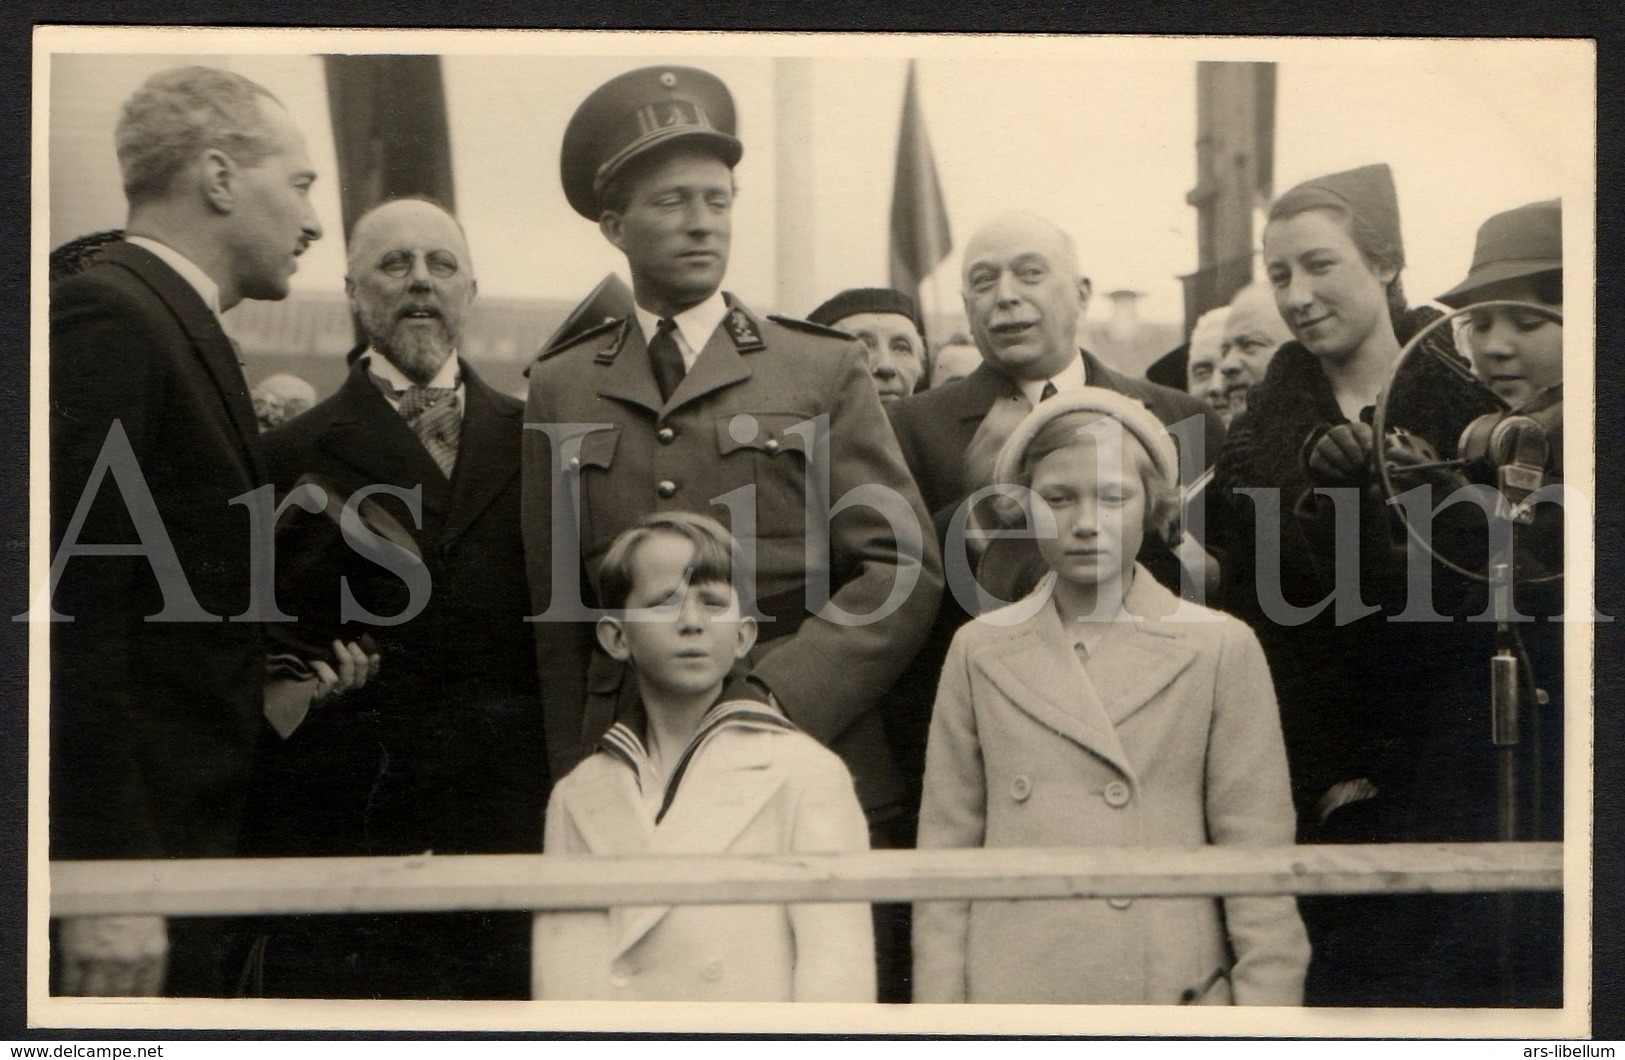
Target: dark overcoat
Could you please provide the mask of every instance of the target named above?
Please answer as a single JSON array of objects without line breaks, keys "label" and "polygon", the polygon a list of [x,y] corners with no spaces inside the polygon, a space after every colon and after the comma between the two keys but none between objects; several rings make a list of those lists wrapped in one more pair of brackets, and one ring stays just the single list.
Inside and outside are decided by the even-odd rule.
[{"label": "dark overcoat", "polygon": [[[250,837],[253,853],[279,856],[539,853],[548,777],[519,526],[521,403],[490,388],[463,362],[464,410],[457,461],[449,481],[406,422],[369,379],[364,362],[355,364],[339,392],[261,439],[265,462],[280,497],[303,475],[320,475],[343,496],[376,484],[421,492],[420,519],[397,497],[373,494],[412,533],[429,577],[430,592],[422,611],[401,624],[350,623],[341,628],[347,639],[370,632],[382,656],[381,671],[366,687],[314,708],[286,740],[265,727],[263,765],[256,778]],[[375,993],[384,996],[490,996],[524,990],[524,925],[503,933],[483,919],[456,929],[454,916],[442,924],[384,918],[351,934],[346,952],[376,956],[363,991],[353,974],[321,979],[338,968],[287,969],[291,944],[274,936],[266,963],[269,992]],[[279,606],[290,615],[318,621],[317,641],[331,631],[343,577],[357,602],[378,616],[396,616],[408,600],[402,579],[339,541],[340,530],[329,516],[291,510],[277,537],[279,564],[299,571],[298,586],[279,574]],[[415,935],[424,960],[403,957],[393,936]],[[510,992],[492,969],[499,963],[509,968]]]},{"label": "dark overcoat", "polygon": [[[50,310],[51,545],[54,557],[88,502],[72,540],[82,544],[146,543],[149,555],[84,556],[67,562],[54,593],[54,611],[73,618],[51,626],[50,856],[56,860],[235,856],[261,708],[265,647],[261,623],[227,620],[249,610],[249,508],[231,502],[264,482],[254,445],[257,429],[243,371],[216,315],[187,281],[146,249],[122,243],[108,246],[84,272],[52,284]],[[186,942],[187,930],[172,923],[169,992],[214,993],[216,983],[211,941]],[[154,558],[170,548],[178,566],[159,581]],[[110,476],[98,461],[115,457],[115,470]]]}]

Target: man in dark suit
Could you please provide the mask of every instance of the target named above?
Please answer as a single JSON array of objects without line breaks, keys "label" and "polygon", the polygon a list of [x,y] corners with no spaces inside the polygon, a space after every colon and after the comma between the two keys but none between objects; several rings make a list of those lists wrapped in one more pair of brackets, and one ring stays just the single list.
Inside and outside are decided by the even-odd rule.
[{"label": "man in dark suit", "polygon": [[[1132,378],[1116,371],[1077,344],[1077,328],[1092,293],[1089,279],[1081,274],[1071,238],[1046,218],[1015,212],[989,222],[972,237],[965,250],[962,271],[964,305],[984,362],[966,378],[903,400],[889,410],[898,441],[945,545],[949,527],[967,496],[991,482],[993,462],[1004,440],[1034,406],[1049,396],[1087,385],[1113,390],[1140,400],[1167,426],[1184,425],[1173,432],[1182,449],[1202,445],[1199,469],[1217,458],[1224,430],[1211,410],[1184,393]],[[893,741],[903,773],[916,785],[923,771],[925,739],[936,682],[954,630],[970,616],[974,588],[963,575],[976,569],[974,557],[943,552],[950,582],[930,640],[895,689],[898,707],[891,716]],[[1149,534],[1139,558],[1158,580],[1179,592],[1181,564],[1166,544]]]},{"label": "man in dark suit", "polygon": [[[777,703],[794,723],[843,757],[878,841],[903,809],[880,710],[884,693],[919,646],[940,593],[940,564],[922,507],[868,376],[864,351],[852,338],[806,322],[759,316],[719,290],[728,261],[734,165],[741,156],[731,97],[722,82],[703,70],[654,66],[628,73],[602,86],[579,107],[564,136],[562,170],[567,197],[628,259],[637,311],[590,331],[533,367],[526,421],[524,525],[554,776],[561,777],[588,754],[619,713],[637,710],[631,680],[595,644],[589,613],[597,565],[614,537],[649,512],[678,508],[723,519],[754,555],[755,603],[766,619],[747,674],[732,680],[723,697]],[[857,486],[887,509],[857,502],[829,514]]]},{"label": "man in dark suit", "polygon": [[[319,476],[324,491],[359,500],[364,489],[409,535],[424,572],[420,585],[348,546],[329,514],[290,509],[278,531],[279,577],[296,570],[299,583],[280,593],[280,604],[303,621],[272,631],[295,643],[330,637],[303,629],[310,622],[339,622],[340,578],[368,617],[341,625],[347,636],[369,630],[383,659],[379,676],[364,689],[283,724],[289,735],[269,734],[250,818],[251,853],[285,856],[540,853],[548,775],[519,521],[522,404],[485,384],[455,350],[477,286],[466,240],[458,223],[435,203],[406,198],[381,205],[357,221],[351,234],[346,290],[367,338],[339,392],[262,439],[262,454],[280,497],[305,476]],[[249,981],[262,972],[261,992],[276,996],[434,998],[523,998],[529,996],[528,913],[475,913],[285,918],[271,923]]]},{"label": "man in dark suit", "polygon": [[[53,860],[234,856],[266,680],[263,629],[250,602],[250,493],[264,481],[254,446],[257,430],[242,366],[218,316],[245,298],[283,299],[300,253],[322,232],[307,197],[314,176],[302,136],[281,104],[264,88],[230,72],[190,66],[156,74],[125,104],[115,138],[129,209],[125,241],[105,246],[94,263],[52,285],[50,309],[53,581],[50,850]],[[217,924],[123,916],[66,918],[55,926],[56,989],[68,994],[216,994],[220,989]],[[345,652],[342,683],[349,683],[356,660]]]}]

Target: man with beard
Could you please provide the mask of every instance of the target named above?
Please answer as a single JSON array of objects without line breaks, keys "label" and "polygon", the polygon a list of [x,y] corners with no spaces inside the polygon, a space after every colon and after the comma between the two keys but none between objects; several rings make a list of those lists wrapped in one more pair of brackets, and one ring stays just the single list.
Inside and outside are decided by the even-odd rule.
[{"label": "man with beard", "polygon": [[[279,605],[304,620],[282,626],[281,637],[297,643],[325,614],[348,634],[371,632],[383,658],[380,676],[367,688],[302,716],[280,719],[279,734],[269,735],[252,818],[253,853],[272,856],[454,854],[539,852],[547,777],[519,520],[522,404],[486,385],[455,350],[477,288],[466,239],[457,221],[433,202],[407,199],[385,203],[358,220],[351,235],[346,289],[368,341],[353,357],[349,378],[335,395],[262,439],[263,456],[280,497],[303,476],[319,476],[334,512],[342,500],[369,489],[418,557],[418,581],[403,566],[386,568],[348,545],[331,514],[290,508],[277,532]],[[270,922],[246,969],[249,986],[272,996],[420,998],[528,998],[528,913],[451,913],[383,916],[306,917]],[[341,591],[367,615],[362,622],[342,621]]]}]

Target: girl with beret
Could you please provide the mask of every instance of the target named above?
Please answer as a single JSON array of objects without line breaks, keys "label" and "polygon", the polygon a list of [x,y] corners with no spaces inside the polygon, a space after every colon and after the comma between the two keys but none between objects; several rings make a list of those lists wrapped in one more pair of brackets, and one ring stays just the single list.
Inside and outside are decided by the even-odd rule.
[{"label": "girl with beret", "polygon": [[[1293,814],[1274,694],[1262,651],[1244,623],[1179,600],[1134,562],[1144,534],[1165,532],[1177,507],[1177,459],[1161,421],[1131,397],[1087,387],[1044,400],[1016,428],[998,455],[993,481],[1024,488],[1025,508],[1006,515],[1033,528],[1036,538],[1001,538],[988,547],[980,576],[1001,565],[1001,545],[1017,552],[1000,569],[1040,571],[999,584],[1028,587],[1028,595],[960,627],[951,646],[931,719],[919,829],[919,847],[1283,845],[1293,838]],[[914,924],[916,1002],[1299,1005],[1309,948],[1292,896],[1254,896],[919,903]]]}]

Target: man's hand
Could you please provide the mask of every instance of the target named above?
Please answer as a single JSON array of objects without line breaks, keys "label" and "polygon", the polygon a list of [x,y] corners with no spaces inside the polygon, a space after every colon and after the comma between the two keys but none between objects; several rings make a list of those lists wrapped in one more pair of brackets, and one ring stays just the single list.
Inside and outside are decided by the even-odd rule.
[{"label": "man's hand", "polygon": [[991,484],[998,454],[1019,423],[1032,411],[1032,407],[1024,396],[1002,398],[994,402],[983,419],[966,450],[964,487],[968,494]]},{"label": "man's hand", "polygon": [[168,948],[166,922],[159,916],[87,916],[62,919],[59,925],[58,941],[61,971],[60,994],[76,996],[159,996],[163,986]]},{"label": "man's hand", "polygon": [[369,655],[358,643],[334,640],[333,647],[337,668],[324,660],[307,660],[306,664],[316,676],[308,679],[280,678],[268,681],[264,689],[263,708],[265,718],[284,740],[302,723],[311,706],[327,702],[352,689],[358,689],[379,672],[382,658],[376,654]]}]

